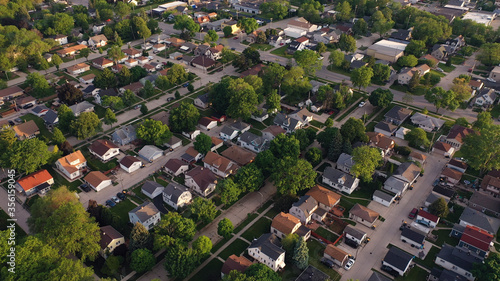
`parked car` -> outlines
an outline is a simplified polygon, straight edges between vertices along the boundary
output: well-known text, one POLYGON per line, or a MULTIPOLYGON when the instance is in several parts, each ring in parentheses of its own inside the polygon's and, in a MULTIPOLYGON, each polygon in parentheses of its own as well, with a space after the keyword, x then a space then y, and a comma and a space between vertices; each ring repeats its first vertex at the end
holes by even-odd
POLYGON ((390 274, 395 277, 399 276, 399 273, 391 267, 390 266, 382 265, 381 270, 382 270, 390 274))
POLYGON ((107 200, 106 202, 106 206, 111 207, 117 206, 116 205, 116 203, 111 200, 107 200))
POLYGON ((418 209, 414 208, 413 208, 409 214, 408 217, 410 219, 414 219, 418 213, 418 209))
POLYGON ((346 237, 345 236, 344 243, 351 247, 356 249, 357 247, 358 249, 359 244, 357 242, 346 237))
POLYGON ((112 199, 110 200, 112 200, 116 203, 118 203, 122 201, 115 196, 114 196, 110 198, 112 199))
POLYGON ((134 105, 134 109, 139 109, 143 106, 140 104, 135 106, 134 105))
POLYGON ((427 227, 430 227, 430 223, 428 221, 422 220, 416 220, 417 223, 423 225, 427 227))
POLYGON ((367 102, 362 101, 359 105, 359 107, 364 107, 366 103, 367 102))
POLYGON ((495 80, 491 78, 486 78, 487 81, 491 82, 496 83, 496 80, 495 80))
POLYGON ((438 68, 435 69, 440 72, 444 72, 444 70, 438 67, 438 68))
POLYGON ((401 231, 405 228, 411 228, 411 227, 406 221, 404 222, 403 222, 399 229, 401 231))
POLYGON ((236 37, 235 36, 233 40, 236 40, 240 38, 237 36, 236 37))
POLYGON ((10 126, 14 126, 15 124, 15 122, 11 120, 8 121, 8 122, 10 126))
POLYGON ((169 97, 168 99, 167 97, 167 102, 169 102, 175 99, 173 98, 175 97, 169 97))
POLYGON ((117 193, 116 195, 119 199, 124 200, 126 199, 126 195, 123 193, 117 193))
POLYGON ((14 121, 18 123, 23 123, 23 120, 20 118, 15 118, 14 121))
POLYGON ((233 47, 230 49, 233 51, 237 50, 233 47))
POLYGON ((185 87, 188 87, 190 84, 191 83, 187 82, 181 86, 185 87))
POLYGON ((354 264, 355 262, 356 261, 352 258, 349 258, 347 262, 344 267, 346 270, 350 270, 354 264))
POLYGON ((31 104, 28 104, 22 107, 24 109, 28 109, 33 107, 34 105, 30 103, 31 104))
POLYGON ((92 191, 91 190, 90 186, 87 185, 89 184, 84 184, 80 185, 80 187, 83 191, 88 192, 92 191))
POLYGON ((330 259, 328 259, 323 257, 322 259, 321 257, 321 261, 320 259, 321 263, 322 263, 329 268, 333 268, 334 266, 333 260, 332 262, 330 259))

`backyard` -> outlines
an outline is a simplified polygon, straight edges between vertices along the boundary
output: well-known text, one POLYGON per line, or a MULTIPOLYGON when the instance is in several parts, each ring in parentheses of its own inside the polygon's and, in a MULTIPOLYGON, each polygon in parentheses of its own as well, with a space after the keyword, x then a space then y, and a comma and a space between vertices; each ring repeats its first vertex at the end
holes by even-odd
POLYGON ((137 206, 128 199, 124 199, 126 200, 120 202, 115 206, 111 208, 110 207, 111 212, 117 216, 117 220, 111 225, 121 233, 127 237, 129 236, 132 228, 129 224, 129 219, 128 212, 132 210, 137 207, 137 206))
POLYGON ((51 141, 53 134, 46 128, 45 123, 43 119, 30 113, 21 117, 22 120, 28 121, 33 120, 36 124, 39 130, 40 130, 40 134, 41 136, 46 138, 49 141, 51 141))
POLYGON ((436 241, 432 243, 438 246, 442 246, 444 243, 454 246, 458 245, 459 240, 455 238, 449 236, 450 232, 451 232, 450 229, 439 229, 441 230, 436 230, 432 231, 432 234, 439 236, 438 237, 436 241))
POLYGON ((310 239, 307 243, 307 245, 309 249, 309 264, 317 268, 330 276, 332 281, 335 281, 340 280, 341 276, 338 272, 333 269, 327 267, 323 264, 320 261, 323 256, 324 252, 325 246, 316 240, 310 239))
POLYGON ((229 245, 222 251, 220 252, 219 257, 225 260, 230 256, 234 254, 238 256, 246 250, 249 245, 248 243, 240 239, 237 239, 229 245))
POLYGON ((241 236, 249 241, 251 241, 254 239, 259 238, 262 234, 267 233, 268 233, 271 225, 271 220, 263 217, 256 222, 247 230, 241 235, 241 236))

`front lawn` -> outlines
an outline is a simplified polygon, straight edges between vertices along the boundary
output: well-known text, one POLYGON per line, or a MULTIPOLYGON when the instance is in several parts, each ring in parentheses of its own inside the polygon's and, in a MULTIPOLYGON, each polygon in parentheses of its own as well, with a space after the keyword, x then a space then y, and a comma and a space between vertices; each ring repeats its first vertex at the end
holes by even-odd
POLYGON ((78 193, 82 192, 79 188, 79 187, 82 183, 82 181, 78 180, 72 181, 74 182, 69 182, 67 179, 57 172, 51 167, 46 168, 53 177, 55 183, 52 189, 55 189, 63 185, 67 187, 69 191, 74 191, 78 193))
POLYGON ((246 250, 249 245, 248 243, 240 239, 237 239, 229 245, 222 251, 220 252, 219 257, 220 257, 224 260, 226 260, 230 255, 234 254, 238 256, 246 250))
POLYGON ((309 122, 311 125, 316 127, 320 129, 324 126, 324 124, 316 120, 313 120, 309 122))
POLYGON ((132 210, 137 207, 137 206, 128 199, 124 199, 126 200, 120 202, 110 209, 112 213, 116 215, 118 219, 116 221, 112 226, 125 236, 128 237, 130 234, 132 228, 129 224, 129 219, 128 212, 132 210))
POLYGON ((214 258, 203 268, 188 281, 216 281, 220 280, 221 272, 220 274, 223 264, 223 262, 222 262, 216 258, 214 258))
POLYGON ((86 159, 87 159, 88 167, 94 171, 100 171, 105 172, 103 171, 108 171, 114 168, 118 165, 118 161, 115 159, 113 159, 105 163, 102 162, 93 155, 87 150, 82 150, 82 152, 86 159))
POLYGON ((270 232, 271 220, 263 217, 256 222, 247 230, 241 235, 241 236, 249 241, 251 241, 254 239, 259 238, 262 234, 270 232))
POLYGON ((496 118, 500 117, 500 103, 499 105, 495 105, 490 112, 492 117, 496 119, 496 118))
POLYGON ((262 136, 262 132, 261 131, 256 129, 252 127, 252 128, 249 129, 249 133, 250 132, 258 136, 262 136))
POLYGON ((288 44, 278 48, 277 48, 271 51, 271 54, 277 55, 286 58, 291 58, 294 56, 286 54, 286 51, 289 45, 288 44))
POLYGON ((415 266, 404 276, 400 276, 394 279, 394 280, 399 281, 418 281, 427 280, 428 272, 421 268, 417 266, 415 266))
POLYGON ((438 67, 441 68, 444 72, 448 72, 448 73, 454 70, 456 67, 452 65, 453 66, 447 66, 446 64, 440 63, 439 62, 438 67))
POLYGON ((30 113, 26 115, 19 117, 23 120, 28 121, 33 120, 36 124, 38 128, 40 131, 40 136, 44 137, 49 141, 51 141, 53 136, 53 134, 46 128, 45 123, 43 119, 33 114, 30 113))
POLYGON ((268 44, 261 44, 253 43, 255 44, 251 44, 250 46, 255 48, 256 49, 263 51, 267 51, 273 49, 271 48, 275 48, 274 47, 268 44))
POLYGON ((341 276, 338 272, 333 269, 327 267, 323 264, 320 261, 324 254, 324 250, 326 247, 325 245, 315 240, 311 239, 307 242, 307 244, 309 251, 309 264, 329 275, 332 281, 336 281, 340 280, 341 276))
POLYGON ((430 241, 434 244, 438 246, 442 246, 444 243, 454 246, 458 245, 459 240, 455 238, 449 236, 451 231, 452 230, 446 229, 439 229, 441 230, 436 230, 432 231, 432 234, 439 236, 435 242, 430 241))
POLYGON ((236 234, 240 232, 241 230, 258 216, 258 214, 253 213, 249 213, 251 214, 248 214, 246 219, 239 225, 234 229, 234 233, 236 234))
POLYGON ((258 130, 262 130, 266 129, 266 126, 261 122, 251 119, 248 123, 253 127, 251 128, 254 128, 258 130))

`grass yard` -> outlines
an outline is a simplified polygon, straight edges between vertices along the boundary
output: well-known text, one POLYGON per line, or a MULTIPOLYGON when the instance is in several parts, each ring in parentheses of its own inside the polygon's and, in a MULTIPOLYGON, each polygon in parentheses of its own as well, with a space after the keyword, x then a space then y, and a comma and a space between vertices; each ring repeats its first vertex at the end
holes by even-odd
POLYGON ((249 245, 248 243, 240 239, 236 239, 236 240, 226 247, 218 256, 225 260, 233 254, 237 255, 238 256, 246 250, 249 245))
POLYGON ((97 171, 106 171, 110 170, 114 168, 118 165, 118 160, 114 159, 105 163, 102 162, 94 156, 87 150, 82 150, 82 152, 86 159, 87 159, 88 165, 92 170, 97 171))
POLYGON ((132 210, 137 207, 136 205, 132 203, 129 199, 125 199, 125 200, 120 202, 110 209, 112 213, 114 213, 118 218, 118 219, 112 226, 125 236, 127 237, 129 236, 132 229, 132 228, 129 224, 129 219, 128 212, 132 210))
POLYGON ((272 200, 267 201, 263 206, 262 206, 257 210, 257 214, 258 212, 259 214, 266 210, 266 209, 274 203, 272 200))
POLYGON ((442 77, 446 76, 446 74, 442 72, 437 71, 433 69, 432 70, 431 68, 430 73, 440 76, 438 77, 442 77))
POLYGON ((352 105, 348 110, 335 120, 337 122, 338 122, 344 119, 349 115, 355 110, 359 107, 356 105, 352 105))
POLYGON ((366 132, 373 132, 374 130, 375 125, 376 127, 377 122, 371 122, 367 124, 366 127, 366 132))
POLYGON ((89 74, 95 74, 97 77, 101 72, 102 74, 102 70, 98 69, 94 67, 91 67, 90 70, 84 72, 77 76, 79 78, 89 74))
POLYGON ((338 238, 339 236, 328 230, 322 227, 318 227, 314 232, 332 242, 335 242, 338 238))
POLYGON ((236 234, 240 232, 243 228, 256 218, 258 215, 259 214, 252 213, 247 215, 249 216, 239 225, 234 229, 234 233, 236 234))
POLYGON ((211 252, 211 253, 215 253, 218 250, 231 239, 231 237, 227 239, 224 238, 217 243, 217 244, 212 247, 211 252))
POLYGON ((254 128, 258 130, 262 130, 266 129, 266 126, 261 122, 251 119, 250 119, 248 123, 250 124, 252 128, 254 128))
POLYGON ((458 223, 459 221, 459 219, 465 208, 461 206, 456 204, 450 203, 449 206, 450 210, 453 206, 453 212, 450 211, 447 217, 446 218, 447 221, 454 223, 458 223))
POLYGON ((323 257, 324 251, 324 250, 326 246, 319 242, 315 240, 310 239, 307 243, 307 245, 309 249, 309 264, 317 268, 325 273, 329 275, 332 281, 336 281, 340 280, 341 276, 338 272, 333 269, 327 267, 319 261, 323 257))
POLYGON ((136 196, 144 200, 146 200, 149 198, 141 192, 142 186, 143 185, 140 185, 136 187, 132 190, 134 192, 135 196, 136 196))
POLYGON ((465 58, 460 56, 454 56, 450 59, 452 60, 452 64, 456 65, 460 65, 464 63, 465 62, 465 58))
POLYGON ((429 251, 424 260, 418 259, 420 258, 415 258, 416 263, 417 263, 429 269, 430 271, 434 266, 435 268, 435 259, 440 250, 438 247, 432 246, 432 247, 429 251))
POLYGON ((390 88, 391 89, 405 93, 405 92, 409 91, 408 87, 405 85, 400 85, 395 83, 391 85, 390 88))
POLYGON ((185 146, 191 143, 191 141, 182 135, 183 134, 174 133, 174 137, 175 136, 180 139, 181 139, 182 142, 182 146, 185 146))
POLYGON ((320 129, 325 126, 324 125, 324 124, 316 120, 313 120, 309 122, 311 125, 316 127, 320 129))
POLYGON ((262 136, 262 132, 261 131, 256 129, 252 127, 252 128, 249 129, 249 133, 250 132, 258 136, 262 136))
POLYGON ((453 66, 447 66, 446 64, 440 63, 439 62, 438 67, 441 68, 444 72, 448 72, 448 73, 452 71, 457 67, 453 66))
POLYGON ((495 118, 496 118, 500 117, 500 104, 495 106, 494 106, 490 112, 492 117, 495 118))
POLYGON ((401 276, 394 279, 394 280, 399 281, 419 281, 426 280, 427 276, 428 276, 428 272, 421 268, 417 266, 416 266, 410 270, 405 276, 401 276))
POLYGON ((268 218, 272 219, 281 212, 279 212, 279 211, 274 208, 271 208, 266 214, 265 212, 265 216, 270 217, 268 218))
POLYGON ((67 187, 68 189, 69 190, 74 191, 78 193, 82 192, 79 188, 79 186, 83 183, 79 180, 76 180, 72 182, 70 182, 60 174, 55 171, 52 167, 48 167, 47 169, 49 172, 53 177, 55 182, 53 189, 63 185, 67 187))
POLYGON ((212 260, 203 268, 188 281, 216 281, 220 280, 221 272, 220 274, 223 264, 223 262, 222 262, 216 258, 212 260))
POLYGON ((250 46, 255 48, 256 49, 263 51, 267 51, 273 49, 274 47, 268 44, 261 44, 253 43, 255 44, 251 44, 250 46))
POLYGON ((329 70, 329 71, 344 75, 350 77, 351 73, 348 71, 347 71, 340 67, 336 67, 331 65, 326 68, 329 70))
POLYGON ((451 230, 447 229, 442 229, 440 230, 436 230, 432 231, 432 234, 439 236, 438 237, 436 241, 434 242, 433 243, 438 246, 442 246, 444 243, 454 246, 458 245, 459 240, 455 238, 449 236, 451 230))
POLYGON ((278 48, 277 48, 271 51, 271 54, 277 55, 286 58, 291 58, 294 56, 286 54, 285 52, 287 49, 289 45, 288 44, 278 48))
POLYGON ((264 124, 268 126, 270 126, 274 124, 274 116, 270 116, 262 122, 264 123, 264 124))
MULTIPOLYGON (((8 230, 7 229, 7 225, 11 223, 6 221, 11 218, 9 216, 4 210, 0 209, 0 231, 8 230)), ((19 244, 20 240, 21 239, 25 237, 26 237, 26 233, 16 222, 15 231, 17 244, 19 244)))
POLYGON ((271 222, 272 221, 266 218, 261 218, 256 222, 246 231, 241 235, 244 238, 250 241, 251 241, 256 238, 259 238, 262 234, 267 233, 270 231, 271 222))
POLYGON ((47 138, 47 140, 51 141, 53 134, 46 128, 45 123, 43 119, 31 113, 20 117, 22 120, 28 121, 33 120, 36 124, 40 131, 40 136, 47 138))

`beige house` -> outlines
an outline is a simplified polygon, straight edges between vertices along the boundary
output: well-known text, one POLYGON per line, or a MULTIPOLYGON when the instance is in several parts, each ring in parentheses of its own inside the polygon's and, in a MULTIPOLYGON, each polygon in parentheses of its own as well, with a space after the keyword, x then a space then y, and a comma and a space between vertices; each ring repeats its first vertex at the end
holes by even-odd
POLYGON ((366 207, 359 204, 356 204, 349 212, 349 218, 354 221, 369 227, 373 227, 379 216, 379 213, 376 212, 366 207))
POLYGON ((79 150, 61 158, 56 161, 56 168, 64 174, 68 179, 73 180, 82 175, 86 171, 87 162, 80 150, 79 150))
POLYGON ((495 66, 491 71, 489 75, 489 78, 491 78, 497 81, 500 81, 500 66, 495 66))
POLYGON ((97 192, 111 185, 112 183, 111 179, 109 178, 101 172, 99 171, 91 171, 86 177, 85 175, 84 181, 97 192))
POLYGON ((367 55, 374 57, 377 59, 385 60, 393 63, 397 61, 401 57, 404 55, 404 51, 408 43, 404 43, 387 40, 383 40, 379 41, 371 46, 367 50, 367 55))
POLYGON ((324 251, 324 258, 331 260, 333 262, 340 267, 343 267, 349 256, 346 252, 337 247, 332 244, 328 244, 324 251))
POLYGON ((89 70, 90 70, 90 65, 89 65, 85 63, 81 63, 74 65, 67 68, 66 67, 67 72, 73 75, 77 75, 89 70))
POLYGON ((109 226, 104 226, 100 228, 101 238, 100 242, 100 246, 101 248, 99 252, 102 257, 106 259, 115 249, 121 245, 125 244, 125 237, 114 228, 112 226, 108 225, 109 226))
POLYGON ((36 124, 33 120, 31 120, 24 123, 22 123, 13 127, 16 137, 20 140, 32 139, 33 138, 40 134, 40 130, 36 124))
POLYGON ((301 237, 305 240, 309 239, 311 232, 311 230, 301 224, 300 220, 292 215, 282 212, 275 216, 272 222, 270 232, 274 234, 281 239, 287 235, 293 233, 295 233, 301 237))

